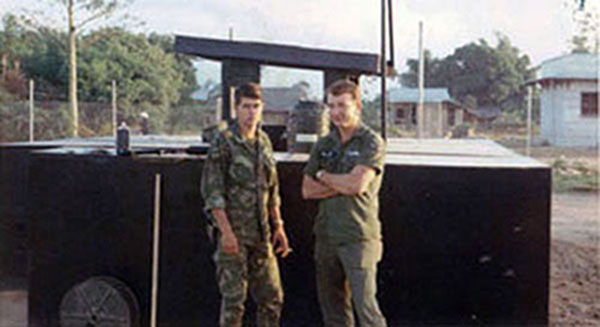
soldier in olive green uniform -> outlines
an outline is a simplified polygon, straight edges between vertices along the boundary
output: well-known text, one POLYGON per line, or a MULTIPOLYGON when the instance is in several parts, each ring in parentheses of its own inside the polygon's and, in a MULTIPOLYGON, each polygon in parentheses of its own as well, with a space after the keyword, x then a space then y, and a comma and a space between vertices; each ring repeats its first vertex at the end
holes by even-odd
POLYGON ((318 296, 326 327, 355 327, 353 309, 356 310, 360 326, 365 327, 386 327, 386 321, 379 308, 376 297, 376 267, 382 256, 381 226, 378 216, 378 192, 380 188, 383 173, 385 145, 382 139, 372 130, 363 124, 360 119, 360 91, 357 85, 349 81, 344 80, 333 83, 328 89, 327 102, 331 120, 335 128, 326 136, 320 139, 313 148, 304 172, 302 191, 304 199, 319 199, 319 209, 314 228, 316 238, 315 251, 318 296))
POLYGON ((236 121, 214 138, 204 165, 201 189, 206 209, 211 212, 219 231, 216 253, 214 257, 217 268, 217 279, 222 297, 220 320, 220 327, 238 327, 242 325, 244 306, 248 288, 257 305, 257 323, 258 327, 279 326, 280 315, 283 301, 283 293, 275 253, 281 253, 284 257, 289 253, 288 241, 284 230, 279 208, 280 202, 278 180, 272 147, 268 137, 258 126, 262 111, 262 93, 258 84, 246 84, 237 89, 236 96, 236 121))

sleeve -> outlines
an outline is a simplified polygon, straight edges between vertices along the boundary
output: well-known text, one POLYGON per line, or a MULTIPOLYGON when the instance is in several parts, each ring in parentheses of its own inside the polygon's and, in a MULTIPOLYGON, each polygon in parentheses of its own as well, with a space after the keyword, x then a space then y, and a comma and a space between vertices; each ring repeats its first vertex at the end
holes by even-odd
POLYGON ((279 192, 279 182, 277 170, 277 165, 275 160, 273 156, 273 150, 272 145, 269 138, 265 134, 264 138, 265 145, 267 149, 268 160, 270 163, 270 167, 269 172, 271 175, 269 179, 271 181, 269 186, 268 199, 268 208, 280 207, 281 203, 281 200, 279 192))
POLYGON ((311 150, 310 156, 306 165, 303 170, 303 173, 310 176, 314 178, 316 178, 316 174, 319 170, 320 169, 320 165, 318 160, 319 150, 321 148, 320 144, 320 140, 319 139, 313 146, 311 150))
POLYGON ((279 184, 277 170, 275 166, 273 169, 274 179, 274 184, 270 186, 269 191, 269 197, 268 206, 269 208, 280 207, 281 204, 281 200, 279 192, 279 184))
POLYGON ((379 135, 375 134, 369 134, 369 138, 366 138, 362 146, 361 152, 356 164, 365 166, 370 167, 375 169, 377 174, 382 174, 385 160, 385 143, 379 135))
POLYGON ((225 182, 226 164, 228 157, 226 142, 220 133, 213 141, 209 150, 203 167, 201 185, 201 193, 205 203, 205 210, 218 209, 225 209, 226 205, 225 200, 225 196, 226 192, 225 187, 225 182))

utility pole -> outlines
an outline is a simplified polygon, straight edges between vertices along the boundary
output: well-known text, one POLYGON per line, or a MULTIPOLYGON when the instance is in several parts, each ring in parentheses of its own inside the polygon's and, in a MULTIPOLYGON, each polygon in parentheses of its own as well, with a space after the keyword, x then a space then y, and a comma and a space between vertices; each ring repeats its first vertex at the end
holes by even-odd
POLYGON ((386 131, 387 127, 387 117, 386 94, 386 72, 387 68, 386 55, 386 14, 386 0, 382 0, 381 3, 381 62, 380 66, 381 72, 381 131, 382 137, 385 141, 387 139, 387 135, 386 131))
POLYGON ((73 0, 68 0, 68 23, 69 31, 68 29, 69 43, 69 103, 72 114, 72 136, 76 138, 78 135, 78 111, 77 90, 76 45, 77 32, 75 24, 74 11, 75 4, 73 0))
POLYGON ((424 98, 424 62, 423 39, 423 23, 421 20, 419 23, 419 60, 418 83, 419 96, 417 108, 417 138, 419 139, 423 138, 424 130, 424 114, 423 110, 424 98))
POLYGON ((526 150, 526 155, 530 157, 531 140, 532 134, 531 130, 532 126, 532 103, 533 91, 532 93, 533 86, 531 85, 527 87, 528 98, 527 101, 527 129, 526 150))
POLYGON ((116 81, 112 79, 112 118, 113 136, 116 137, 117 133, 118 124, 117 119, 117 104, 116 99, 117 101, 116 88, 116 81))
POLYGON ((29 142, 33 142, 34 140, 34 83, 33 79, 30 79, 29 84, 29 142))

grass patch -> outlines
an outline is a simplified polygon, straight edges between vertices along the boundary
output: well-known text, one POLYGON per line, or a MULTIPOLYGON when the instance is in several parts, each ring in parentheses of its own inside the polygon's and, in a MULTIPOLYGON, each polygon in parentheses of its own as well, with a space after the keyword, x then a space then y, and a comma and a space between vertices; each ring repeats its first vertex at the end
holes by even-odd
POLYGON ((553 190, 556 192, 581 191, 589 191, 591 192, 600 190, 598 171, 594 167, 590 167, 579 161, 574 161, 570 162, 563 157, 559 157, 554 160, 551 165, 553 170, 553 190))

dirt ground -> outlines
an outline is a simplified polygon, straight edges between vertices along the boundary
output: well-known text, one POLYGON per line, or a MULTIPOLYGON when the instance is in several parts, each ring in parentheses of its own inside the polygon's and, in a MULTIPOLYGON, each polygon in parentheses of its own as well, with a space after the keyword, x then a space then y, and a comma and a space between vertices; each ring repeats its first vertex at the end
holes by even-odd
MULTIPOLYGON (((551 327, 600 327, 600 192, 576 192, 554 193, 552 197, 551 230, 551 245, 549 322, 551 327)), ((550 165, 557 159, 562 159, 570 166, 583 165, 588 169, 597 173, 600 169, 600 155, 597 148, 569 148, 545 146, 532 146, 530 155, 540 161, 550 165)), ((500 142, 517 152, 525 155, 524 138, 515 142, 500 142)))
POLYGON ((552 214, 551 272, 550 290, 550 327, 589 327, 600 326, 600 195, 596 193, 565 193, 553 195, 552 214))

